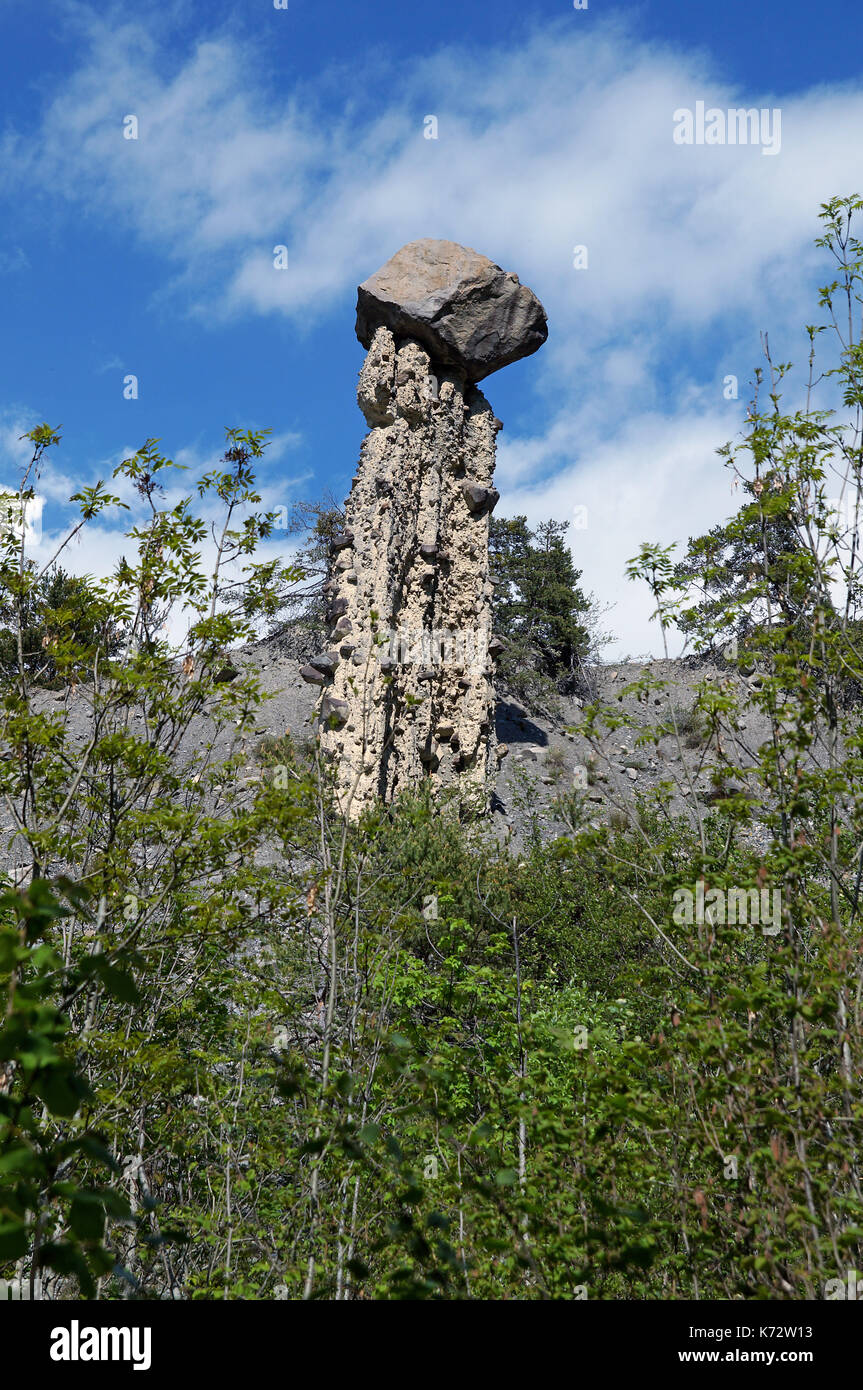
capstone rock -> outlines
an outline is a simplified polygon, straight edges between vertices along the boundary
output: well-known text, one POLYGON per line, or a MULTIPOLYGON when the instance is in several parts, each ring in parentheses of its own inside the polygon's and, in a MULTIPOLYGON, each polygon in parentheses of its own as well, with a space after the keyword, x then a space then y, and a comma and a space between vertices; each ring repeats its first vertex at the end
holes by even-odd
MULTIPOLYGON (((358 287, 356 333, 362 345, 371 351, 377 330, 385 326, 397 342, 411 337, 427 351, 432 362, 460 370, 469 382, 477 382, 505 366, 538 350, 548 337, 547 318, 540 300, 511 272, 507 272, 480 253, 448 240, 420 239, 401 248, 384 266, 358 287)), ((440 387, 437 373, 429 369, 420 380, 405 362, 397 366, 391 355, 380 358, 380 372, 363 389, 361 403, 369 423, 388 424, 396 407, 402 417, 418 423, 427 400, 434 400, 440 387)), ((377 352, 388 352, 387 342, 379 342, 377 352)))

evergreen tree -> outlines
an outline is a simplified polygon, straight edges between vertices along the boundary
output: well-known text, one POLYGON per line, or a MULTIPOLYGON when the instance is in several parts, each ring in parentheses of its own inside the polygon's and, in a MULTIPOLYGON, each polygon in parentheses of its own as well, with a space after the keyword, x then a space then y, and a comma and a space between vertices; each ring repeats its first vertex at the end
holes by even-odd
POLYGON ((565 540, 568 523, 549 520, 531 530, 524 515, 509 520, 492 518, 489 538, 490 572, 495 589, 493 619, 495 630, 508 644, 497 669, 505 683, 530 703, 542 703, 573 678, 590 645, 589 632, 580 619, 589 610, 589 603, 577 585, 582 573, 576 569, 565 540))
POLYGON ((119 626, 89 578, 70 575, 58 565, 38 575, 32 561, 26 561, 22 575, 15 576, 7 559, 0 598, 0 671, 8 676, 18 668, 18 623, 25 670, 37 684, 52 686, 61 678, 65 680, 79 679, 87 673, 87 653, 113 655, 119 647, 119 626), (74 648, 74 661, 66 660, 74 648))
POLYGON ((317 648, 321 630, 326 626, 324 586, 329 576, 332 556, 330 544, 333 536, 345 529, 345 513, 331 492, 327 492, 320 502, 301 501, 294 505, 287 534, 302 538, 293 560, 292 577, 282 583, 279 593, 279 616, 271 633, 286 641, 298 656, 317 648))

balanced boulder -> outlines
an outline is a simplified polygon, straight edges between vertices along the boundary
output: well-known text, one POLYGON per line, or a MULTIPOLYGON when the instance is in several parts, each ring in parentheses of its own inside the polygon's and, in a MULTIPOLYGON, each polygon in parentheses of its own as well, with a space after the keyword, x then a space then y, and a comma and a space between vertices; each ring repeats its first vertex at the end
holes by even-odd
POLYGON ((413 338, 427 350, 433 363, 456 367, 471 382, 477 382, 506 365, 536 352, 548 336, 547 318, 541 303, 513 272, 507 272, 480 253, 447 240, 422 239, 405 245, 377 272, 359 286, 356 331, 361 344, 368 349, 378 328, 386 326, 397 340, 413 338))

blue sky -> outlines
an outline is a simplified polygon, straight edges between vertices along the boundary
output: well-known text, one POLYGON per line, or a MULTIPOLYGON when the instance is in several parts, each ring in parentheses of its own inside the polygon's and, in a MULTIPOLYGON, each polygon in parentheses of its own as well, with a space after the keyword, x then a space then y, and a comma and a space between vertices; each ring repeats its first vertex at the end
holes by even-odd
MULTIPOLYGON (((362 352, 353 332, 356 286, 408 239, 441 235, 471 245, 520 275, 544 300, 551 327, 546 347, 483 383, 505 430, 499 438, 499 514, 568 519, 586 507, 587 527, 570 535, 585 585, 616 606, 609 619, 627 652, 655 649, 646 600, 623 580, 624 563, 642 540, 683 541, 727 514, 736 502, 713 451, 740 428, 761 328, 789 359, 803 360, 801 325, 813 318, 812 288, 825 277, 812 247, 819 203, 835 193, 863 191, 863 25, 857 3, 649 1, 635 5, 595 0, 579 12, 563 0, 396 4, 389 0, 290 0, 286 12, 266 0, 121 4, 0 0, 0 305, 0 481, 12 483, 22 455, 16 436, 39 419, 63 426, 64 443, 44 478, 44 554, 70 514, 64 500, 152 436, 195 471, 213 461, 226 425, 273 428, 275 442, 262 478, 268 506, 348 490, 364 429, 354 393, 362 352), (677 146, 672 112, 696 104, 781 110, 781 145, 773 157, 754 146, 677 146), (274 245, 289 247, 289 270, 273 270, 274 245), (123 399, 126 373, 139 378, 138 400, 123 399), (122 139, 126 115, 138 116, 138 140, 122 139), (739 376, 739 400, 724 399, 726 375, 739 376), (422 138, 426 115, 438 116, 438 140, 422 138), (588 269, 574 269, 574 246, 588 247, 588 269)), ((75 568, 104 573, 124 549, 119 532, 103 525, 70 556, 75 568)))

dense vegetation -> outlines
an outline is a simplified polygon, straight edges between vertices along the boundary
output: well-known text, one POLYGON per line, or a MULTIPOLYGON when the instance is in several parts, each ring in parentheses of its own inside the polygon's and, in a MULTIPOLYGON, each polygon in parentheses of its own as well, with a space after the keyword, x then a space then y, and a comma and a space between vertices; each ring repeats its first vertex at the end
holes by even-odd
MULTIPOLYGON (((253 470, 264 436, 230 431, 222 467, 201 480, 198 494, 224 508, 214 574, 199 559, 205 531, 190 499, 160 509, 159 481, 171 466, 153 440, 119 469, 149 502, 150 518, 131 532, 130 554, 109 583, 86 582, 89 619, 55 623, 82 591, 52 593, 8 535, 0 578, 8 634, 0 694, 0 779, 8 869, 0 920, 0 1277, 43 1278, 47 1296, 335 1299, 822 1298, 826 1281, 861 1266, 861 882, 863 871, 863 736, 858 705, 839 695, 862 676, 856 529, 836 523, 837 468, 857 500, 863 479, 863 353, 859 332, 863 250, 849 230, 863 203, 852 198, 825 207, 823 245, 840 267, 820 300, 839 342, 834 365, 843 412, 783 406, 785 368, 766 362, 741 443, 722 452, 745 486, 744 538, 761 537, 760 567, 743 588, 723 581, 700 596, 666 550, 645 545, 630 573, 651 586, 663 632, 683 613, 697 645, 743 630, 760 678, 750 691, 770 730, 759 748, 738 750, 735 685, 704 680, 697 700, 717 795, 683 822, 668 812, 673 773, 630 817, 596 829, 578 788, 560 802, 570 833, 509 857, 451 808, 417 794, 350 827, 332 815, 327 774, 311 744, 256 734, 261 695, 252 677, 229 666, 228 653, 278 617, 280 594, 298 575, 254 557, 274 518, 258 513, 253 470), (62 690, 47 698, 23 634, 39 611, 55 633, 52 657, 62 690), (780 895, 771 929, 733 923, 722 905, 730 889, 780 895), (172 607, 192 614, 179 660, 162 633, 172 607), (673 905, 700 887, 707 907, 693 918, 673 905), (209 735, 182 741, 206 712, 209 735), (784 528, 766 525, 780 497, 784 528)), ((538 633, 528 622, 527 530, 517 521, 495 539, 500 565, 517 556, 523 578, 508 591, 513 631, 564 664, 579 647, 578 611, 562 600, 558 625, 538 633)), ((683 730, 650 667, 639 680, 643 743, 683 730)), ((563 591, 574 583, 559 533, 548 531, 546 552, 563 591)), ((584 709, 587 735, 626 720, 619 703, 584 709)), ((118 505, 101 485, 78 496, 84 522, 118 505)), ((59 439, 46 425, 32 432, 35 464, 59 439)))

